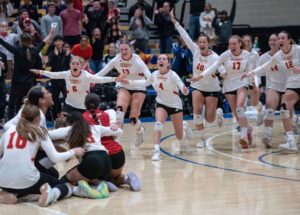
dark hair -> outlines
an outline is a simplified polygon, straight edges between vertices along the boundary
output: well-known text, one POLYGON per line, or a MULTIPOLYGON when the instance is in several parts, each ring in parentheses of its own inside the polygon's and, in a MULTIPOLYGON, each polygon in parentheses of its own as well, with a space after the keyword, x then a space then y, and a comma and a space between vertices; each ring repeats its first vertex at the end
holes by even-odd
POLYGON ((72 126, 72 128, 69 134, 69 140, 68 142, 69 146, 71 149, 77 147, 82 147, 84 146, 86 141, 90 134, 90 129, 88 124, 83 118, 81 113, 79 112, 74 111, 69 113, 67 119, 68 124, 72 126))
POLYGON ((26 106, 27 104, 39 106, 39 100, 40 98, 44 98, 44 94, 42 90, 44 88, 40 86, 35 86, 33 87, 29 90, 29 91, 27 95, 27 97, 24 102, 26 106))
POLYGON ((198 41, 200 37, 205 37, 207 40, 209 44, 210 40, 209 36, 204 33, 201 32, 198 37, 198 41))
POLYGON ((95 111, 98 109, 100 103, 100 99, 98 95, 94 93, 92 93, 88 94, 85 98, 85 106, 88 111, 92 116, 94 120, 97 124, 101 124, 97 116, 95 111))

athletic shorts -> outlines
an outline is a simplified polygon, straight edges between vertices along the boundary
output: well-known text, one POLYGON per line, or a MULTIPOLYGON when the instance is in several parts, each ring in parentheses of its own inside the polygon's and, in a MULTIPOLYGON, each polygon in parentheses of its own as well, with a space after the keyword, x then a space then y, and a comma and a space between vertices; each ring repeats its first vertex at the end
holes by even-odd
POLYGON ((111 161, 112 169, 118 169, 124 166, 125 162, 125 154, 123 150, 123 148, 121 151, 115 154, 109 156, 111 161))
MULTIPOLYGON (((237 95, 238 90, 233 90, 235 91, 229 91, 224 93, 225 95, 229 94, 227 95, 237 95)), ((245 88, 247 91, 248 89, 248 87, 242 87, 245 88)))
POLYGON ((191 87, 192 91, 195 91, 193 90, 197 91, 201 92, 201 93, 205 98, 208 97, 214 97, 219 98, 219 96, 220 92, 218 91, 206 92, 208 91, 202 91, 198 89, 191 87))
POLYGON ((298 94, 299 98, 300 96, 300 88, 287 88, 287 90, 290 90, 298 94))
POLYGON ((160 103, 156 103, 156 108, 162 108, 166 111, 168 115, 172 115, 177 113, 182 112, 182 109, 169 107, 161 104, 160 103))
POLYGON ((117 90, 122 89, 128 90, 127 91, 131 94, 129 95, 133 95, 135 93, 142 93, 146 95, 147 95, 147 91, 141 90, 129 90, 123 87, 117 87, 117 90))
POLYGON ((91 180, 93 179, 97 179, 104 180, 108 178, 110 174, 111 170, 111 164, 110 159, 106 151, 96 150, 98 151, 92 151, 86 152, 82 158, 82 160, 80 163, 77 167, 77 169, 82 176, 91 180))

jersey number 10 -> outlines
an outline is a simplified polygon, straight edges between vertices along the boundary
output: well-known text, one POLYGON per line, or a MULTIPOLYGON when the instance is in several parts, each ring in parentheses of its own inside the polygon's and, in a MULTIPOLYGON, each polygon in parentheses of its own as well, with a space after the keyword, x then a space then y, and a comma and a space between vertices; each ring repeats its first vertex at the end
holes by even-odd
MULTIPOLYGON (((22 149, 26 147, 27 141, 24 137, 22 137, 19 135, 18 134, 16 142, 15 147, 19 149, 22 149)), ((7 149, 13 149, 14 145, 13 144, 13 140, 16 133, 15 131, 10 134, 9 144, 7 145, 7 149)))

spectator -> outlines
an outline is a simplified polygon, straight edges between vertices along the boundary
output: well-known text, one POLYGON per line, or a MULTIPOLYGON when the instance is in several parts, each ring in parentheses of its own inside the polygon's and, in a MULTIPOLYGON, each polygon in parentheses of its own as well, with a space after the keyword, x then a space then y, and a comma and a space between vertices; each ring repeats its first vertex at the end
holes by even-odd
POLYGON ((137 49, 142 52, 145 53, 147 52, 149 37, 148 27, 152 24, 151 20, 145 15, 142 14, 144 13, 141 8, 137 8, 135 12, 134 17, 131 18, 130 23, 130 27, 132 36, 133 37, 131 38, 135 40, 134 47, 136 51, 137 49))
POLYGON ((81 0, 74 0, 74 9, 76 9, 80 11, 82 15, 83 11, 83 1, 81 0))
MULTIPOLYGON (((92 57, 93 51, 93 50, 89 42, 89 40, 88 36, 85 35, 81 37, 80 43, 73 46, 71 50, 71 54, 77 56, 81 57, 82 58, 86 61, 87 61, 92 57)), ((62 71, 61 69, 60 71, 62 71)))
POLYGON ((172 51, 172 36, 175 32, 174 26, 172 22, 169 14, 171 10, 170 3, 168 2, 164 2, 163 7, 158 10, 155 11, 155 24, 157 25, 159 37, 160 37, 160 53, 171 53, 172 51))
POLYGON ((129 11, 128 20, 130 21, 131 19, 134 15, 137 8, 141 8, 145 13, 145 15, 151 19, 152 19, 153 13, 153 8, 144 0, 137 0, 137 3, 136 3, 130 7, 129 11))
POLYGON ((122 35, 120 29, 119 30, 119 25, 120 11, 118 7, 117 9, 117 5, 115 0, 109 0, 108 3, 108 10, 109 8, 108 14, 107 25, 108 23, 107 38, 107 43, 115 43, 119 40, 122 35))
MULTIPOLYGON (((65 51, 63 48, 64 43, 64 39, 62 36, 58 35, 56 36, 55 36, 53 40, 54 46, 54 50, 49 53, 47 66, 50 67, 52 72, 65 71, 70 69, 70 62, 71 58, 70 51, 65 51)), ((52 114, 55 120, 57 117, 61 112, 62 108, 60 99, 59 98, 61 92, 63 96, 63 101, 65 101, 66 95, 67 93, 65 80, 58 80, 52 79, 51 82, 51 91, 54 103, 54 107, 52 109, 52 114)))
POLYGON ((92 40, 91 42, 93 53, 93 54, 89 62, 91 70, 95 73, 99 72, 102 68, 101 62, 102 63, 104 47, 105 43, 103 37, 102 39, 101 31, 99 28, 95 28, 93 32, 92 40))
POLYGON ((0 23, 4 22, 2 21, 7 21, 7 17, 11 16, 13 14, 14 10, 13 6, 12 5, 9 0, 0 0, 0 23))
POLYGON ((205 34, 209 37, 211 37, 215 34, 214 29, 212 26, 212 23, 216 15, 214 11, 213 12, 212 7, 210 3, 206 3, 204 12, 202 12, 199 19, 200 21, 200 31, 205 34))
POLYGON ((81 24, 82 16, 80 11, 76 9, 74 9, 73 4, 74 6, 73 0, 67 0, 67 9, 61 12, 60 16, 63 24, 63 37, 64 35, 66 41, 72 46, 80 42, 81 36, 80 38, 81 32, 81 24))
POLYGON ((48 2, 48 14, 42 17, 41 21, 42 37, 45 38, 50 32, 53 27, 55 30, 55 35, 63 35, 62 28, 63 28, 61 19, 59 16, 55 15, 55 9, 56 11, 55 4, 50 2, 49 4, 48 2))
POLYGON ((174 57, 173 60, 171 67, 171 69, 175 71, 181 78, 185 76, 190 76, 188 75, 192 73, 192 54, 190 50, 187 47, 185 43, 181 37, 179 35, 178 42, 174 43, 173 44, 173 49, 172 49, 174 57))
POLYGON ((17 34, 20 35, 23 33, 26 33, 32 36, 32 44, 35 45, 41 42, 41 29, 37 30, 36 29, 31 19, 29 18, 25 18, 23 21, 22 25, 22 29, 19 25, 17 28, 17 34))
POLYGON ((19 110, 22 104, 24 98, 27 94, 30 88, 36 84, 35 74, 29 71, 30 69, 37 68, 42 68, 42 63, 41 58, 39 54, 46 42, 48 43, 52 35, 52 30, 49 35, 45 38, 44 42, 33 48, 33 43, 32 45, 33 40, 31 35, 24 33, 20 36, 20 46, 13 46, 6 42, 0 38, 0 44, 6 48, 6 49, 14 54, 14 70, 11 85, 11 89, 8 106, 8 119, 14 118, 15 112, 19 110))
MULTIPOLYGON (((110 43, 109 46, 109 50, 108 54, 104 55, 103 62, 103 67, 109 63, 110 61, 111 60, 116 56, 117 52, 116 44, 114 43, 110 43)), ((119 74, 117 70, 115 69, 113 69, 113 70, 109 72, 106 76, 118 76, 119 74)))
POLYGON ((215 17, 214 21, 213 22, 213 27, 215 28, 216 34, 218 37, 217 46, 216 51, 219 55, 228 49, 228 41, 232 34, 232 27, 235 16, 236 6, 236 0, 233 0, 231 12, 229 18, 227 11, 222 11, 218 13, 218 17, 215 17))
POLYGON ((39 17, 37 9, 37 6, 31 3, 33 2, 30 0, 24 0, 24 5, 21 6, 20 10, 27 10, 29 14, 29 17, 37 22, 39 21, 39 17))
POLYGON ((61 12, 65 10, 66 8, 67 10, 67 6, 65 5, 63 0, 53 0, 53 2, 56 6, 55 15, 59 16, 61 12))
POLYGON ((0 129, 3 129, 4 123, 5 123, 4 116, 5 113, 4 112, 6 104, 6 90, 5 77, 7 70, 7 64, 6 55, 2 52, 0 50, 0 129))
MULTIPOLYGON (((24 24, 25 19, 27 19, 29 18, 31 22, 30 23, 33 27, 35 31, 37 31, 40 36, 41 34, 41 28, 39 24, 34 20, 30 18, 28 11, 25 9, 21 10, 20 9, 19 15, 14 26, 13 27, 13 32, 17 34, 22 34, 25 27, 24 24)), ((27 20, 28 21, 28 25, 29 25, 29 21, 27 20)))
POLYGON ((87 14, 88 22, 86 26, 87 32, 89 36, 92 36, 92 33, 93 29, 98 28, 100 29, 104 36, 105 34, 105 28, 107 16, 107 12, 104 11, 108 10, 102 7, 101 6, 99 1, 94 1, 96 2, 93 2, 91 10, 87 11, 87 14))
MULTIPOLYGON (((11 45, 15 45, 16 43, 19 39, 18 35, 13 33, 9 33, 8 28, 8 23, 5 21, 3 21, 0 25, 0 38, 4 39, 3 40, 11 45)), ((6 55, 7 63, 7 78, 11 78, 12 74, 13 65, 13 61, 14 55, 1 45, 0 46, 0 51, 6 55)))
POLYGON ((155 0, 156 4, 156 9, 159 10, 161 8, 163 8, 165 2, 168 2, 171 9, 171 10, 174 9, 175 5, 179 0, 155 0))
POLYGON ((205 3, 207 1, 203 0, 190 0, 190 7, 189 24, 189 34, 192 39, 192 40, 196 40, 198 37, 200 30, 199 25, 200 27, 199 18, 200 14, 203 12, 205 3))

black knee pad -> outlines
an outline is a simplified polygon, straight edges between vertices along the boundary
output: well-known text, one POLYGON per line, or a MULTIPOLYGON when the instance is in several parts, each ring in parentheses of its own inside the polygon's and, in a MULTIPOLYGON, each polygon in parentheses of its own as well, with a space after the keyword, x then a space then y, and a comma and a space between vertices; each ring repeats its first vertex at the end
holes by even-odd
POLYGON ((117 106, 116 109, 116 111, 119 111, 123 112, 123 107, 121 106, 117 106))
POLYGON ((137 122, 137 119, 135 118, 130 118, 129 120, 130 124, 134 124, 134 126, 137 122))

